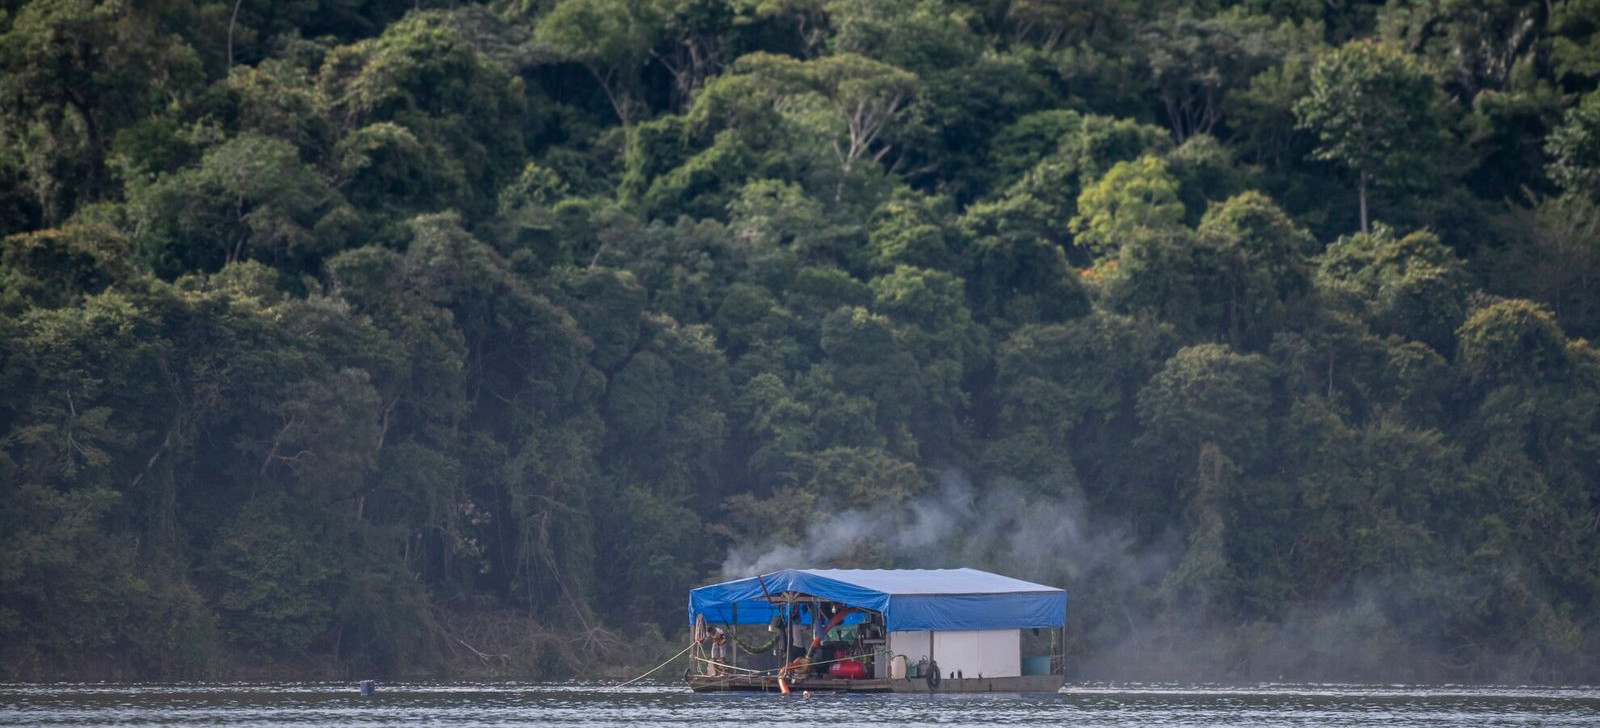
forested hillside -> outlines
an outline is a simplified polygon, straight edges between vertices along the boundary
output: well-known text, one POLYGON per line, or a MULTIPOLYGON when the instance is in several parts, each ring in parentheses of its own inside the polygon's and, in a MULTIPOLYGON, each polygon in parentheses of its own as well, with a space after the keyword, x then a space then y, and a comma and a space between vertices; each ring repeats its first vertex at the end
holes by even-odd
POLYGON ((1600 330, 1600 4, 1593 0, 533 0, 0 0, 0 677, 196 678, 251 674, 560 676, 658 660, 683 643, 686 589, 762 566, 977 566, 1068 588, 1074 674, 1082 678, 1600 681, 1600 354, 1587 340, 1600 330))

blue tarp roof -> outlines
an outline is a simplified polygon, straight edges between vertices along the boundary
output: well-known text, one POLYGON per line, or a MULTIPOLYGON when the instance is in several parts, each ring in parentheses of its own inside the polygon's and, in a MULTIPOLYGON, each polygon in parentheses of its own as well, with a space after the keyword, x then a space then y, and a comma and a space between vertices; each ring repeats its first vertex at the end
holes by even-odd
POLYGON ((768 624, 777 610, 765 597, 791 591, 883 613, 888 631, 1004 629, 1063 626, 1065 619, 1066 595, 1063 590, 969 568, 929 570, 894 570, 792 569, 696 588, 689 595, 689 622, 701 614, 709 624, 768 624))

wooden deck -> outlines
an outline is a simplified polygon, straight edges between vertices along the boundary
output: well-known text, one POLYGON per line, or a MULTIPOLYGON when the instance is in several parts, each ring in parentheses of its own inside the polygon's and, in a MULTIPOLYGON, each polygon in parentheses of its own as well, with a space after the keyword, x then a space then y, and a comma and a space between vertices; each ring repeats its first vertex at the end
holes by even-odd
MULTIPOLYGON (((921 678, 903 679, 847 679, 812 677, 789 684, 792 691, 867 693, 981 693, 985 692, 1008 693, 1054 693, 1065 683, 1062 675, 1032 675, 1016 677, 979 678, 944 678, 935 689, 921 678)), ((760 692, 781 693, 776 677, 769 675, 754 676, 742 675, 720 676, 692 675, 688 678, 689 687, 695 692, 760 692)))

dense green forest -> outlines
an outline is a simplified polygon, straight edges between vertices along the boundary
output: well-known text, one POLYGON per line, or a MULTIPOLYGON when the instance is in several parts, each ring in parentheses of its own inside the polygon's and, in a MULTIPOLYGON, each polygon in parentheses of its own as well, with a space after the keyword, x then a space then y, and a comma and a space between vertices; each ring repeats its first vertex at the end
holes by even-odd
POLYGON ((767 566, 978 567, 1067 587, 1076 677, 1600 681, 1600 353, 1587 341, 1600 327, 1600 1, 1462 0, 0 0, 0 678, 186 678, 260 674, 564 676, 657 661, 683 643, 686 589, 767 566))

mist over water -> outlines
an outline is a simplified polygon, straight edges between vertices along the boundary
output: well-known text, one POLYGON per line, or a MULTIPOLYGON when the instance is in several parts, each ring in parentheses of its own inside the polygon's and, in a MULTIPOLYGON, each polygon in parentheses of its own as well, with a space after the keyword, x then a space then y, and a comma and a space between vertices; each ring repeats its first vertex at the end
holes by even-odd
MULTIPOLYGON (((1048 494, 1025 484, 1003 480, 978 487, 956 469, 941 471, 930 489, 908 502, 865 509, 834 509, 822 502, 809 517, 800 542, 739 544, 729 550, 722 566, 724 578, 732 579, 788 568, 978 568, 1067 589, 1070 679, 1215 681, 1386 681, 1416 683, 1449 681, 1450 648, 1428 611, 1429 575, 1398 583, 1355 583, 1322 600, 1310 599, 1272 620, 1227 618, 1211 611, 1210 584, 1180 582, 1187 543, 1178 533, 1139 543, 1126 523, 1097 517, 1075 490, 1048 494), (1405 614, 1407 634, 1400 636, 1394 614, 1405 614)), ((1517 654, 1494 661, 1494 672, 1476 677, 1473 682, 1537 682, 1517 654)))
POLYGON ((1249 688, 1170 685, 1075 685, 1065 694, 1019 695, 999 694, 782 697, 774 694, 694 695, 681 686, 658 684, 616 689, 596 683, 384 684, 372 698, 359 698, 354 684, 262 684, 150 686, 94 685, 0 686, 0 726, 151 726, 324 727, 360 725, 443 725, 471 727, 549 725, 580 725, 597 727, 803 725, 854 726, 1070 726, 1081 728, 1159 725, 1180 727, 1317 725, 1419 728, 1423 726, 1498 725, 1587 726, 1600 722, 1600 689, 1363 686, 1343 685, 1262 685, 1249 688))

